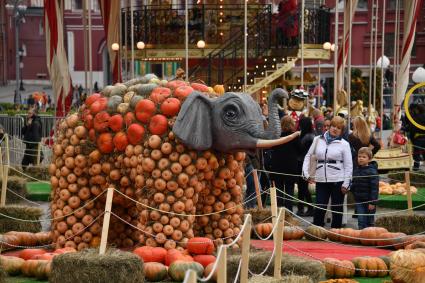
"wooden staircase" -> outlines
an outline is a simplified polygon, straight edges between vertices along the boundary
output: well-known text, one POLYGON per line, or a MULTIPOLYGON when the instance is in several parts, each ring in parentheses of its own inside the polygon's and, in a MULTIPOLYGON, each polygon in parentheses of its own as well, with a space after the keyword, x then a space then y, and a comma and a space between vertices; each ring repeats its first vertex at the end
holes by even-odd
POLYGON ((246 90, 244 91, 247 93, 252 94, 263 88, 265 86, 271 83, 278 78, 284 76, 284 74, 293 68, 298 58, 296 57, 287 57, 287 59, 285 63, 277 63, 276 66, 276 70, 266 70, 265 73, 265 77, 258 77, 254 78, 254 84, 252 85, 248 85, 246 90))

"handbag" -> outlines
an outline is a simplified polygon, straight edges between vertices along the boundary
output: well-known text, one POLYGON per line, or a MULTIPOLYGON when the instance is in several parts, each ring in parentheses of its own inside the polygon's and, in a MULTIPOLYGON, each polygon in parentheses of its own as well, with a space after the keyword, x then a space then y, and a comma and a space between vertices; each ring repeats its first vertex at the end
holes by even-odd
POLYGON ((318 137, 314 142, 312 155, 311 153, 310 158, 309 166, 308 170, 309 178, 313 180, 315 179, 317 165, 318 159, 317 161, 316 150, 318 141, 320 137, 318 137))

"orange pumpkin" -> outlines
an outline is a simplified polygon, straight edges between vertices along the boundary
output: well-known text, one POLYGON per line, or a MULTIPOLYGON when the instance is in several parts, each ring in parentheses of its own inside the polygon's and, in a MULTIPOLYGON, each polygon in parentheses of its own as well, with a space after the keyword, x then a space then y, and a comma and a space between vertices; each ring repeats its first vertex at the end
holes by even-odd
MULTIPOLYGON (((214 263, 210 263, 206 268, 205 266, 204 273, 204 278, 208 277, 212 271, 214 266, 214 263)), ((212 282, 217 282, 217 269, 215 269, 214 273, 211 278, 212 282)))
POLYGON ((271 223, 260 223, 256 225, 255 224, 255 229, 258 235, 262 237, 266 237, 269 236, 273 228, 273 224, 271 223))
POLYGON ((139 144, 143 138, 145 133, 145 129, 141 125, 133 123, 128 127, 127 132, 128 139, 130 144, 135 145, 139 144))
POLYGON ((93 125, 94 129, 98 132, 104 132, 108 130, 110 115, 105 111, 101 111, 95 115, 93 125))
POLYGON ((404 247, 407 238, 405 233, 393 233, 389 232, 387 233, 383 233, 379 235, 379 239, 377 241, 377 246, 388 246, 384 248, 391 248, 400 249, 404 247))
POLYGON ((150 133, 157 135, 162 135, 167 131, 168 127, 168 122, 167 118, 164 115, 158 114, 152 117, 149 124, 149 129, 150 133))
POLYGON ((123 132, 119 132, 114 136, 113 141, 114 145, 116 149, 120 151, 124 151, 126 148, 128 144, 128 140, 127 135, 123 132))
POLYGON ((180 100, 181 101, 183 100, 193 92, 194 90, 191 86, 183 85, 178 87, 174 90, 174 96, 180 100))
POLYGON ((101 97, 102 97, 102 95, 98 93, 93 93, 93 94, 88 96, 85 101, 85 105, 87 106, 91 106, 95 101, 101 97))
POLYGON ((5 272, 10 275, 17 275, 21 273, 21 269, 25 261, 24 259, 12 256, 4 256, 0 255, 0 265, 5 272))
POLYGON ((25 260, 28 260, 34 257, 34 256, 43 254, 47 253, 47 251, 43 249, 24 249, 19 253, 19 257, 25 260))
POLYGON ((379 239, 381 234, 386 233, 388 233, 388 230, 384 228, 380 227, 367 227, 369 228, 365 228, 360 231, 360 236, 361 240, 360 241, 362 245, 376 245, 377 243, 376 239, 379 239))
POLYGON ((165 99, 169 97, 171 95, 171 91, 169 88, 161 87, 156 87, 151 93, 149 98, 154 102, 158 104, 159 104, 165 101, 165 99))
POLYGON ((105 97, 99 97, 90 107, 90 111, 92 115, 94 115, 102 111, 107 109, 107 107, 108 99, 105 97))
POLYGON ((285 226, 284 229, 283 236, 283 240, 295 240, 302 239, 304 236, 304 230, 300 227, 285 226))
POLYGON ((110 153, 113 151, 114 147, 113 139, 111 134, 109 133, 101 133, 97 139, 97 146, 100 152, 105 153, 110 153))
POLYGON ((150 119, 156 111, 156 107, 154 102, 148 99, 142 99, 137 103, 135 111, 137 120, 141 121, 143 123, 148 123, 150 119))
MULTIPOLYGON (((117 114, 112 116, 111 116, 108 123, 109 123, 109 128, 113 130, 114 132, 118 132, 122 130, 124 122, 124 121, 123 117, 119 114, 117 114)), ((130 111, 129 113, 131 113, 130 111)))
POLYGON ((170 97, 172 98, 167 98, 161 105, 160 109, 163 114, 168 117, 171 117, 176 116, 180 109, 180 101, 179 99, 170 97))
POLYGON ((187 247, 189 253, 199 255, 211 255, 214 251, 215 249, 213 241, 211 239, 204 237, 195 237, 188 240, 187 247))
POLYGON ((354 276, 355 272, 355 267, 353 263, 347 260, 340 260, 333 258, 325 258, 323 261, 325 265, 326 271, 326 277, 329 278, 349 278, 354 276))
POLYGON ((305 231, 305 235, 306 239, 314 241, 321 240, 323 240, 327 238, 327 230, 322 227, 313 225, 312 225, 308 227, 307 228, 305 231))
POLYGON ((361 230, 357 230, 350 228, 341 228, 339 234, 340 232, 340 235, 339 240, 343 243, 353 244, 357 244, 360 243, 360 239, 359 241, 361 230))
POLYGON ((210 264, 215 262, 216 261, 216 257, 213 255, 195 255, 193 258, 194 261, 199 263, 205 268, 210 264))
POLYGON ((196 83, 191 83, 191 87, 195 90, 202 92, 209 92, 208 86, 204 85, 206 84, 196 83))

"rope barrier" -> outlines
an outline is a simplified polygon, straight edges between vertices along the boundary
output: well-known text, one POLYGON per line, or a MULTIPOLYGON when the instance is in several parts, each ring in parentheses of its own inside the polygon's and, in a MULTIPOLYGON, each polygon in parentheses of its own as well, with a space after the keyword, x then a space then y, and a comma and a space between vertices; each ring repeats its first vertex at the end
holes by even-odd
POLYGON ((217 268, 218 264, 218 260, 221 256, 222 250, 222 248, 219 248, 214 264, 210 273, 206 278, 201 278, 197 276, 197 279, 202 282, 207 282, 211 280, 217 268))
POLYGON ((270 258, 265 268, 261 273, 257 274, 253 273, 248 267, 248 272, 253 276, 261 276, 265 274, 269 267, 275 255, 276 248, 275 244, 274 246, 271 257, 270 258))
MULTIPOLYGON (((228 208, 219 211, 203 214, 185 214, 168 211, 161 210, 150 206, 140 202, 126 195, 120 191, 116 189, 114 189, 115 191, 123 196, 128 199, 140 205, 152 210, 167 214, 185 217, 195 217, 208 216, 218 214, 235 208, 239 206, 243 206, 244 205, 252 200, 256 199, 256 196, 253 196, 253 197, 246 200, 246 201, 228 208)), ((262 191, 261 194, 265 193, 267 191, 262 191)))
POLYGON ((33 201, 27 199, 23 196, 22 196, 19 194, 13 191, 12 189, 8 188, 7 189, 8 191, 22 199, 28 202, 29 203, 39 206, 40 206, 40 204, 33 201))
MULTIPOLYGON (((347 235, 342 235, 338 233, 328 230, 326 231, 330 234, 346 237, 344 238, 348 238, 356 240, 374 240, 378 241, 380 240, 384 241, 401 239, 404 238, 408 238, 414 236, 419 236, 425 234, 425 231, 420 232, 415 234, 398 237, 392 238, 377 238, 371 239, 358 237, 354 237, 347 235)), ((317 226, 315 225, 307 220, 306 220, 301 217, 290 211, 287 211, 296 218, 301 220, 306 223, 310 225, 317 226)))
POLYGON ((0 213, 0 217, 1 216, 14 220, 18 221, 34 223, 39 222, 48 222, 57 220, 62 219, 69 216, 74 214, 75 212, 80 210, 84 208, 90 204, 92 202, 93 202, 103 194, 107 191, 105 190, 91 200, 87 202, 81 207, 78 208, 74 210, 68 214, 58 217, 47 219, 33 220, 16 218, 12 216, 7 215, 2 213, 0 213))
MULTIPOLYGON (((44 245, 34 246, 25 246, 10 244, 6 242, 0 240, 0 244, 3 245, 10 246, 16 248, 30 249, 39 248, 45 248, 50 247, 55 245, 55 243, 48 244, 44 245)), ((78 235, 82 232, 89 228, 92 224, 96 222, 102 215, 103 217, 104 212, 103 212, 100 214, 95 218, 86 226, 75 234, 67 238, 65 238, 65 241, 67 241, 78 235)))
POLYGON ((27 174, 22 171, 18 170, 13 167, 9 167, 9 168, 18 173, 33 180, 43 183, 50 184, 50 181, 41 180, 31 176, 27 174))
MULTIPOLYGON (((291 198, 293 200, 297 200, 297 201, 320 210, 328 211, 333 213, 345 215, 348 215, 353 214, 348 212, 346 213, 342 212, 328 209, 327 208, 323 208, 314 204, 309 203, 292 196, 286 193, 278 188, 276 188, 276 190, 291 198)), ((407 209, 394 211, 379 213, 375 213, 374 216, 389 215, 390 215, 406 211, 408 211, 419 208, 420 207, 424 207, 425 203, 424 203, 409 209, 407 209)), ((365 216, 369 216, 372 214, 363 214, 357 213, 354 215, 365 216)), ((339 205, 342 207, 343 205, 344 204, 339 205)), ((278 198, 282 198, 280 197, 278 196, 278 198)))
POLYGON ((326 261, 322 259, 312 255, 299 249, 287 244, 284 245, 300 253, 319 261, 326 264, 329 264, 343 268, 351 270, 359 271, 374 272, 390 272, 390 270, 386 269, 377 270, 371 269, 354 268, 350 267, 344 266, 326 261))
POLYGON ((240 273, 241 269, 242 257, 239 261, 237 272, 235 276, 235 278, 233 282, 234 283, 236 283, 238 280, 240 273))
MULTIPOLYGON (((270 232, 269 236, 268 236, 264 238, 260 236, 257 232, 255 228, 253 230, 254 232, 258 238, 259 239, 263 241, 268 240, 269 240, 274 233, 276 228, 277 228, 277 224, 280 220, 281 215, 280 214, 277 218, 277 219, 274 226, 273 227, 272 231, 270 232)), ((270 217, 273 218, 273 217, 274 216, 270 217)))

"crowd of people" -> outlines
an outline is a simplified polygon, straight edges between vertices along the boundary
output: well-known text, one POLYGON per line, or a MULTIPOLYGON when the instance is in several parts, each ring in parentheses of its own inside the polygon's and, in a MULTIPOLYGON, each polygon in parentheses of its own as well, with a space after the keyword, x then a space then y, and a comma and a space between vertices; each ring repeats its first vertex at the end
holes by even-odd
POLYGON ((372 161, 373 155, 381 149, 381 144, 374 136, 366 119, 362 116, 354 117, 350 122, 350 128, 346 119, 329 111, 323 112, 316 108, 310 115, 304 114, 296 122, 289 113, 281 112, 281 137, 300 131, 299 137, 287 143, 262 152, 257 152, 256 156, 251 155, 245 172, 247 176, 247 190, 245 196, 246 200, 251 199, 245 206, 250 207, 256 206, 255 197, 255 191, 251 174, 252 168, 264 169, 259 175, 261 187, 265 189, 274 184, 277 188, 277 204, 292 212, 296 203, 297 207, 296 214, 300 216, 313 216, 313 223, 318 226, 324 226, 327 220, 326 211, 332 210, 331 228, 341 228, 347 223, 347 217, 343 217, 347 202, 347 194, 352 193, 355 200, 355 211, 359 228, 373 226, 379 189, 379 180, 376 162, 372 161), (308 184, 315 184, 316 199, 314 206, 308 184), (295 183, 298 189, 298 196, 295 195, 295 183))

